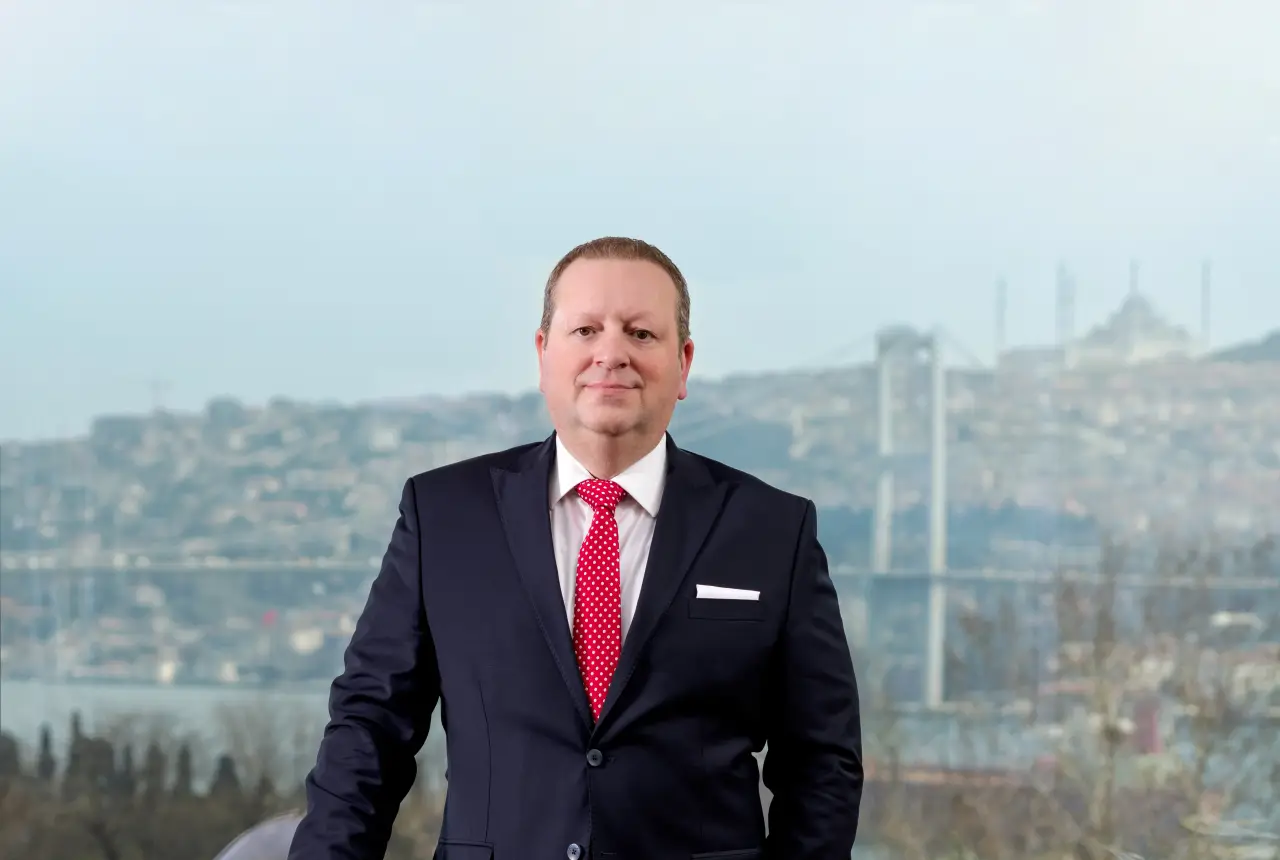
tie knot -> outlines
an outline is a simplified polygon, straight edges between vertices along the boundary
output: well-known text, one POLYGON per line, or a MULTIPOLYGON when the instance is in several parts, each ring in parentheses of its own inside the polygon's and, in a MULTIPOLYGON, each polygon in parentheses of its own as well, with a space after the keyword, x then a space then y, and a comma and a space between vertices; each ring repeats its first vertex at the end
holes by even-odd
POLYGON ((579 496, 596 512, 611 512, 615 510, 619 502, 626 494, 621 486, 611 481, 599 479, 589 479, 579 483, 576 488, 579 496))

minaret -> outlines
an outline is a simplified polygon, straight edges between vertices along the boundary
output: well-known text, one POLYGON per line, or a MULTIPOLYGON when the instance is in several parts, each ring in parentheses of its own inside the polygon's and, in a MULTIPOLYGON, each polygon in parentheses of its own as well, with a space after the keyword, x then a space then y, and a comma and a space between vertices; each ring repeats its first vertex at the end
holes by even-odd
POLYGON ((1069 353, 1074 339, 1074 312, 1075 290, 1074 280, 1065 263, 1060 263, 1057 269, 1056 280, 1056 332, 1057 346, 1061 351, 1064 365, 1070 365, 1069 353))
POLYGON ((1201 273, 1201 338, 1200 349, 1205 352, 1209 351, 1211 344, 1210 332, 1211 288, 1212 266, 1211 261, 1206 259, 1202 264, 1201 273))
POLYGON ((1003 278, 997 282, 996 291, 995 326, 995 350, 994 359, 997 367, 1005 350, 1007 345, 1006 340, 1007 283, 1003 278))

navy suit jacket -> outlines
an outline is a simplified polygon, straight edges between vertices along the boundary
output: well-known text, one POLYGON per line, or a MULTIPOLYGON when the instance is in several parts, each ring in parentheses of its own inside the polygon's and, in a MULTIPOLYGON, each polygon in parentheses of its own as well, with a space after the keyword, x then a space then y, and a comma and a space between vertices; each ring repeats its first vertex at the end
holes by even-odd
POLYGON ((682 450, 667 436, 669 471, 638 606, 599 721, 593 722, 574 654, 553 552, 547 487, 556 451, 553 438, 435 469, 407 480, 390 544, 331 691, 329 722, 306 786, 308 808, 292 843, 289 860, 381 860, 400 804, 415 778, 414 754, 422 747, 437 703, 446 737, 449 782, 436 860, 848 860, 856 834, 863 779, 858 693, 838 601, 817 536, 815 505, 732 468, 682 450), (757 590, 757 601, 697 598, 697 584, 757 590), (772 794, 766 830, 754 755, 768 744, 762 778, 772 794))

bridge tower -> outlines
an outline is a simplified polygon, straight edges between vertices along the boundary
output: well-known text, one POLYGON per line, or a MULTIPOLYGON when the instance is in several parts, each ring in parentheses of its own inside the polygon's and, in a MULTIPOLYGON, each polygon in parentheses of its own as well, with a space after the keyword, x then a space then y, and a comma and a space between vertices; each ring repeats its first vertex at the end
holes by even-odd
POLYGON ((938 330, 926 335, 904 328, 882 330, 877 336, 876 364, 878 381, 877 438, 879 456, 877 490, 873 519, 871 573, 872 577, 892 575, 892 529, 895 493, 895 462, 900 458, 895 445, 893 416, 895 368, 917 366, 927 361, 930 375, 930 499, 928 537, 929 577, 922 698, 926 707, 936 708, 942 703, 945 659, 947 536, 947 393, 942 332, 938 330))

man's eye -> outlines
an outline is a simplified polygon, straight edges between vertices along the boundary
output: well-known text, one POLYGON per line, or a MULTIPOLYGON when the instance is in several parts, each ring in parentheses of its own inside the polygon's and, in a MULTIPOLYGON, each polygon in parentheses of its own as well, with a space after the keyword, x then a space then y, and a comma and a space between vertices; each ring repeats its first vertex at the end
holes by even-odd
POLYGON ((653 335, 652 333, 646 330, 637 330, 634 334, 634 336, 640 339, 644 340, 648 339, 652 339, 653 335))
POLYGON ((581 327, 575 330, 574 333, 580 335, 586 335, 591 333, 592 329, 588 326, 586 327, 581 327))

